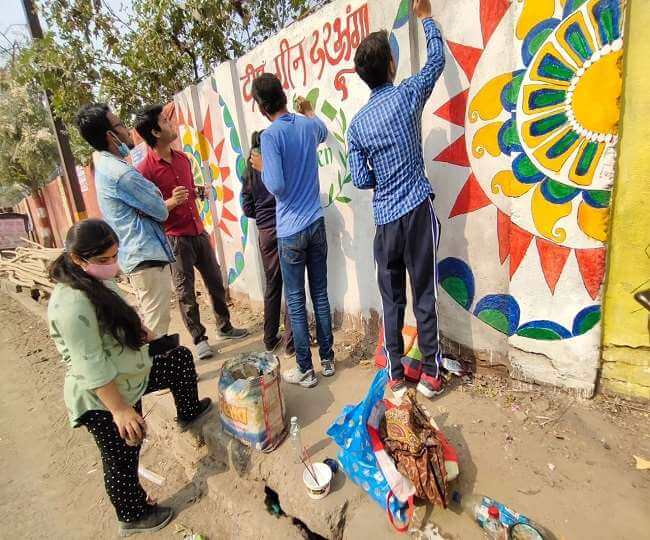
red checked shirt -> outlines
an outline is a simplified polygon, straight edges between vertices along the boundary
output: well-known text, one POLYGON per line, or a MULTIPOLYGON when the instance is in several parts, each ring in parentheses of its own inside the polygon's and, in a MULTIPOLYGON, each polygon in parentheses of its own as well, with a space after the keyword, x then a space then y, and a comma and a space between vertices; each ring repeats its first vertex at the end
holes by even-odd
POLYGON ((164 224, 166 235, 171 236, 197 236, 203 233, 204 229, 196 204, 196 193, 190 161, 183 153, 175 150, 171 150, 171 164, 149 148, 147 155, 136 167, 142 175, 157 186, 166 200, 170 198, 174 189, 178 186, 186 187, 189 192, 188 200, 171 210, 168 218, 164 224))

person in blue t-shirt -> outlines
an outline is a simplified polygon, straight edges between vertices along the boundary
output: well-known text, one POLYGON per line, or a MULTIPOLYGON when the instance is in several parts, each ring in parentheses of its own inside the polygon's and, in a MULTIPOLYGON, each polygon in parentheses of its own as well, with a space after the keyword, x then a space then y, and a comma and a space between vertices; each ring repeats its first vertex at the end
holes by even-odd
POLYGON ((254 81, 252 92, 260 111, 272 123, 261 135, 261 154, 252 154, 251 165, 262 172, 263 185, 276 197, 276 225, 281 269, 294 337, 297 367, 284 372, 283 377, 286 382, 309 388, 317 384, 312 362, 306 309, 305 280, 305 268, 308 274, 311 297, 314 307, 323 376, 332 376, 335 370, 334 366, 333 339, 330 306, 327 291, 327 244, 324 218, 319 196, 320 190, 317 166, 317 146, 325 141, 328 132, 325 124, 316 117, 309 102, 300 98, 296 101, 300 114, 288 113, 287 98, 280 81, 275 75, 264 73, 254 81))

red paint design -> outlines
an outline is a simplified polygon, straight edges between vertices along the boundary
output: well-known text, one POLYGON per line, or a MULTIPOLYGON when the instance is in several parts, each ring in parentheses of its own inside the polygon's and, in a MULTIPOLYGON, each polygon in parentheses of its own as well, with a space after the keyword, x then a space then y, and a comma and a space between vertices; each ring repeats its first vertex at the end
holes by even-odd
POLYGON ((596 300, 605 275, 606 264, 606 249, 604 248, 586 249, 576 249, 575 252, 580 272, 586 289, 593 300, 596 300))
POLYGON ((465 116, 467 105, 468 90, 465 90, 452 98, 435 111, 434 115, 444 119, 451 123, 461 126, 464 126, 465 116))
POLYGON ((510 217, 500 210, 497 210, 497 229, 499 248, 499 256, 501 264, 504 264, 509 254, 510 244, 510 217))
POLYGON ((536 244, 542 268, 546 282, 552 294, 554 294, 557 283, 568 259, 571 249, 566 247, 555 244, 547 240, 537 237, 536 244))
POLYGON ((215 156, 218 163, 220 163, 222 159, 223 151, 225 140, 226 139, 222 139, 221 141, 214 149, 215 156))
POLYGON ((449 215, 449 219, 459 215, 470 213, 491 204, 491 202, 472 173, 464 185, 459 194, 449 215))
POLYGON ((511 222, 510 224, 509 245, 510 268, 509 270, 510 278, 511 280, 521 263, 529 247, 533 237, 533 235, 511 222))
MULTIPOLYGON (((345 14, 325 23, 322 27, 314 30, 311 35, 312 45, 307 56, 304 46, 305 38, 291 45, 287 39, 280 40, 278 53, 272 60, 275 75, 280 79, 285 90, 295 89, 294 75, 299 69, 302 73, 301 87, 307 85, 307 71, 313 71, 316 79, 321 80, 326 65, 337 66, 350 63, 354 52, 362 41, 369 33, 369 26, 368 4, 363 4, 355 10, 348 4, 345 14)), ((247 64, 244 75, 240 78, 242 95, 245 102, 252 102, 251 90, 254 79, 266 71, 267 62, 263 61, 259 65, 247 64)), ((351 66, 342 68, 334 77, 334 88, 342 93, 342 100, 346 99, 349 93, 344 75, 355 73, 351 66)))
POLYGON ((202 132, 203 135, 207 140, 212 148, 213 144, 213 136, 211 122, 210 107, 208 106, 204 120, 202 132))
POLYGON ((227 180, 230 174, 230 168, 228 167, 220 167, 220 172, 222 180, 223 181, 227 180))
POLYGON ((232 200, 234 196, 234 192, 228 187, 223 185, 222 190, 223 198, 223 202, 224 204, 232 200))
POLYGON ((506 12, 510 5, 510 0, 480 0, 480 15, 483 40, 483 44, 486 45, 494 31, 506 12))
POLYGON ((225 207, 223 207, 221 216, 222 220, 225 220, 234 221, 234 222, 238 221, 236 216, 229 210, 225 207))
POLYGON ((343 69, 338 72, 335 77, 334 81, 334 85, 335 89, 342 92, 342 101, 346 100, 349 94, 346 82, 345 76, 349 74, 355 74, 355 69, 343 69))
POLYGON ((473 47, 449 41, 446 41, 452 54, 466 75, 469 81, 471 81, 477 64, 484 50, 473 47))
POLYGON ((223 219, 219 221, 218 228, 220 229, 226 234, 230 237, 232 238, 232 234, 231 233, 228 229, 226 225, 224 223, 223 219))
POLYGON ((467 153, 465 140, 465 136, 464 134, 442 151, 439 155, 434 158, 434 161, 444 162, 460 166, 470 167, 470 165, 467 153))

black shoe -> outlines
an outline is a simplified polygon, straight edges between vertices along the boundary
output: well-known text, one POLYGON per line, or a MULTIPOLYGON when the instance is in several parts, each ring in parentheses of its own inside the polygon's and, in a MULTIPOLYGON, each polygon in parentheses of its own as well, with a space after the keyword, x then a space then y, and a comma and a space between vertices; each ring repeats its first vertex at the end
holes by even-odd
POLYGON ((265 344, 265 351, 268 353, 273 353, 278 347, 282 340, 279 336, 275 336, 275 337, 270 344, 265 344))
POLYGON ((119 536, 126 537, 135 534, 142 533, 155 532, 165 527, 171 520, 173 516, 173 512, 171 508, 157 505, 153 506, 147 505, 147 509, 144 515, 138 520, 134 522, 119 522, 119 536))
POLYGON ((181 432, 183 432, 187 430, 193 422, 197 420, 203 416, 212 409, 213 403, 210 398, 204 398, 199 401, 199 412, 192 418, 187 420, 183 420, 177 419, 177 423, 179 427, 181 432))
POLYGON ((234 340, 243 338, 249 335, 248 330, 232 327, 226 331, 217 331, 217 338, 219 341, 230 340, 234 340))

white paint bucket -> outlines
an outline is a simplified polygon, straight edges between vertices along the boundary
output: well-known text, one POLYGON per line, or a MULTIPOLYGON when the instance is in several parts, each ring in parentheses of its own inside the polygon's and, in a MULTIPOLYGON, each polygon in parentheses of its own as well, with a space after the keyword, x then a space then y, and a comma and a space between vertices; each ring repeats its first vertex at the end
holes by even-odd
POLYGON ((308 490, 308 494, 311 498, 316 500, 324 498, 330 491, 330 485, 332 477, 332 471, 325 463, 313 463, 312 471, 317 481, 315 482, 314 478, 306 468, 303 472, 303 481, 308 490))

